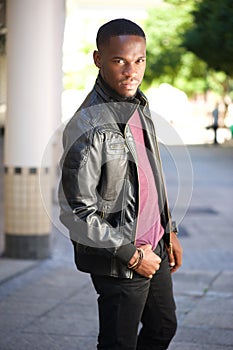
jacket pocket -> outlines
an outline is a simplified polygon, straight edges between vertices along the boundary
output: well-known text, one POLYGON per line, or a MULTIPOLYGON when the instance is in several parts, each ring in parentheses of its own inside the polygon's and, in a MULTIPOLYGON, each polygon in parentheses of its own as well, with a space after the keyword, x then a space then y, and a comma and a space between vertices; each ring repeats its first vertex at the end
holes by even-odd
POLYGON ((128 149, 126 145, 125 140, 122 135, 118 133, 108 132, 108 133, 105 146, 106 146, 106 153, 112 155, 127 155, 128 151, 128 149))

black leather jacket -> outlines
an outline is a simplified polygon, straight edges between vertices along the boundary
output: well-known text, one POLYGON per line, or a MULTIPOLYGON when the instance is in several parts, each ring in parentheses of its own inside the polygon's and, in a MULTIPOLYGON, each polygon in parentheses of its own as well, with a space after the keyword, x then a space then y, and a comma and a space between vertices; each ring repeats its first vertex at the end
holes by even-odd
POLYGON ((76 266, 81 271, 110 276, 132 278, 132 271, 126 267, 136 249, 134 245, 137 227, 137 218, 139 203, 139 191, 136 150, 133 138, 128 124, 128 120, 137 108, 140 115, 144 131, 145 144, 154 175, 157 188, 161 215, 161 222, 164 229, 164 239, 167 244, 170 238, 171 224, 158 147, 153 123, 151 119, 147 100, 139 89, 136 97, 130 100, 120 97, 105 84, 101 77, 98 77, 93 89, 77 112, 65 128, 63 136, 64 153, 61 161, 62 175, 59 189, 60 213, 60 220, 69 230, 71 239, 74 245, 76 266))

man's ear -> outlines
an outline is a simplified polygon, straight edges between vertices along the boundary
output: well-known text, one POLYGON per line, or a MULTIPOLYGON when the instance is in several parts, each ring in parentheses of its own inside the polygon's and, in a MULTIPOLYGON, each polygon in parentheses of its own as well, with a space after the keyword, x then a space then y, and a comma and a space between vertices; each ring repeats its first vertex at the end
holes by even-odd
POLYGON ((99 52, 100 51, 95 50, 93 53, 93 56, 94 62, 97 68, 98 67, 100 70, 101 66, 101 56, 99 52))

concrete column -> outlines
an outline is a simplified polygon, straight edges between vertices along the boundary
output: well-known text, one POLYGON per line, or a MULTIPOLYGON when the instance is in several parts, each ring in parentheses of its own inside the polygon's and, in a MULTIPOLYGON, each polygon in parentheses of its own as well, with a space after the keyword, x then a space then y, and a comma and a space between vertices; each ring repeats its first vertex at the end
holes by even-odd
POLYGON ((50 218, 44 207, 39 184, 39 178, 40 174, 48 197, 45 202, 50 201, 51 191, 51 179, 52 157, 46 157, 46 163, 43 156, 44 151, 61 115, 62 69, 62 50, 65 10, 65 0, 7 0, 7 71, 7 116, 5 134, 4 160, 5 172, 5 255, 9 257, 26 259, 45 258, 50 256, 50 218))

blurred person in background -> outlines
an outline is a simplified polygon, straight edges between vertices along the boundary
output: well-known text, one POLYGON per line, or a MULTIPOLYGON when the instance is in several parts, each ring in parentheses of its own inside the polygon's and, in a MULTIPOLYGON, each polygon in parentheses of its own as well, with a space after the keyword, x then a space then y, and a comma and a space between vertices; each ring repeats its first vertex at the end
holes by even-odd
POLYGON ((213 129, 214 133, 214 144, 218 144, 217 135, 217 131, 219 127, 219 106, 217 103, 214 109, 211 114, 213 123, 205 128, 208 129, 206 130, 213 129))

